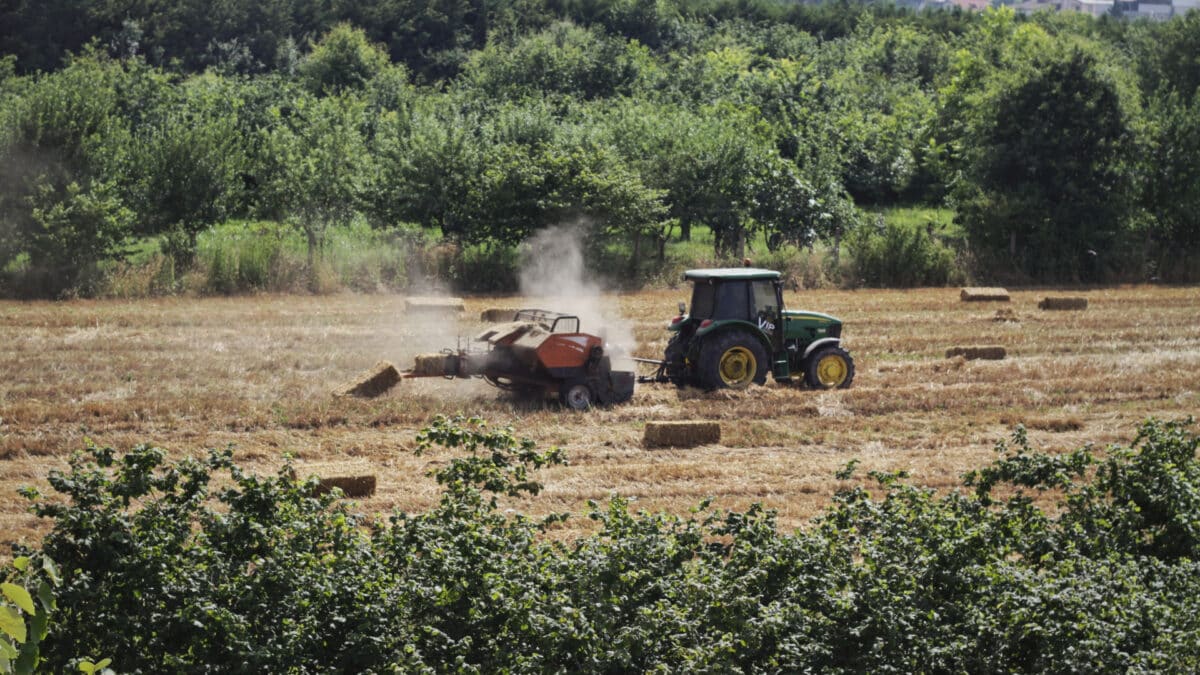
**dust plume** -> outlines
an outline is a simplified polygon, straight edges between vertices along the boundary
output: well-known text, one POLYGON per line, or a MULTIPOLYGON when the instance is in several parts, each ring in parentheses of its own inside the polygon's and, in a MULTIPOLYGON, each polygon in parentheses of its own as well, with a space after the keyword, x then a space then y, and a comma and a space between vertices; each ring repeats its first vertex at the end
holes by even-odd
POLYGON ((581 322, 581 331, 601 336, 609 347, 631 354, 636 347, 632 323, 622 315, 616 298, 604 295, 602 286, 594 277, 595 272, 587 268, 584 247, 587 223, 581 221, 546 228, 521 245, 520 289, 530 305, 539 308, 578 315, 581 322))

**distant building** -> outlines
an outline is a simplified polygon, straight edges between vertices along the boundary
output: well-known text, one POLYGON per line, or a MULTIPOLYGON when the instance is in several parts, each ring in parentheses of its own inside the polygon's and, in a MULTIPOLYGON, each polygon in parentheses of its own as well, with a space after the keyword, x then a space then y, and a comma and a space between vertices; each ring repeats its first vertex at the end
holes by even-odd
MULTIPOLYGON (((1012 5, 1014 11, 1024 15, 1030 15, 1040 11, 1060 11, 1063 7, 1059 0, 1028 0, 1012 5)), ((1195 1, 1200 2, 1200 0, 1195 1)))
POLYGON ((1065 6, 1069 9, 1097 17, 1102 16, 1111 12, 1114 6, 1114 0, 1068 0, 1065 6))
POLYGON ((1161 1, 1139 0, 1136 14, 1130 15, 1139 18, 1145 18, 1157 21, 1163 21, 1170 18, 1173 13, 1173 8, 1170 0, 1161 1))
POLYGON ((1200 9, 1200 0, 1175 0, 1173 4, 1173 14, 1177 16, 1181 16, 1194 9, 1200 9))

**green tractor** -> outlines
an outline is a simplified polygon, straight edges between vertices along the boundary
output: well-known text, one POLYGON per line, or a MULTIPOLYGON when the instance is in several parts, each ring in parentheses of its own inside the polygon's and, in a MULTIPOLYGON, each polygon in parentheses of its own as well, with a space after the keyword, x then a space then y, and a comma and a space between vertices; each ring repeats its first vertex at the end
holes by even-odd
POLYGON ((659 367, 652 380, 711 389, 748 387, 751 383, 764 384, 769 370, 777 382, 789 383, 801 378, 809 387, 821 389, 845 388, 850 386, 855 372, 853 359, 841 345, 842 321, 832 316, 817 312, 784 309, 780 272, 750 268, 689 270, 683 277, 694 284, 690 310, 680 302, 679 313, 667 327, 672 333, 663 361, 654 361, 659 367))

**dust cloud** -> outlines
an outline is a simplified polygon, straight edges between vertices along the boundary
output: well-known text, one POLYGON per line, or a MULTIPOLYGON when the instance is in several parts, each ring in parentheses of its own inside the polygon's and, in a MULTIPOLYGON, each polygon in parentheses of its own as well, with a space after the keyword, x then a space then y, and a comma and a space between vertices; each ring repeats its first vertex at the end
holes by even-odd
POLYGON ((616 298, 604 295, 602 286, 588 269, 585 260, 584 242, 588 225, 585 220, 546 228, 521 245, 520 289, 529 306, 576 315, 580 317, 582 332, 598 335, 606 342, 606 351, 616 354, 622 353, 631 354, 636 346, 632 323, 622 315, 616 298))

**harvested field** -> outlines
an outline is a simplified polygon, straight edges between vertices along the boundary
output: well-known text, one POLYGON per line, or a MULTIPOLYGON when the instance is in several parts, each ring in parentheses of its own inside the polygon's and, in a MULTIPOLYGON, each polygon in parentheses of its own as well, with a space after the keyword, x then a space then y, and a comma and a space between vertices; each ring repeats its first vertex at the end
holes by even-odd
POLYGON ((455 297, 446 298, 439 297, 410 297, 405 300, 405 310, 409 313, 453 314, 462 312, 466 309, 463 300, 455 297))
MULTIPOLYGON (((829 312, 846 320, 844 337, 857 362, 852 388, 820 393, 770 383, 738 392, 679 391, 668 385, 640 385, 630 404, 583 413, 563 412, 556 402, 532 403, 500 392, 479 381, 414 379, 374 399, 334 398, 328 392, 384 359, 406 367, 416 355, 455 346, 455 334, 472 335, 483 329, 476 319, 487 306, 522 306, 519 298, 466 298, 463 320, 412 321, 402 296, 266 297, 0 304, 0 540, 35 542, 41 531, 16 489, 29 484, 52 496, 45 477, 88 439, 122 449, 151 441, 178 457, 233 443, 237 460, 251 471, 276 471, 289 451, 302 475, 307 463, 320 462, 330 476, 376 476, 375 494, 358 501, 369 515, 430 508, 439 493, 427 471, 445 464, 454 451, 438 449, 414 456, 415 434, 437 414, 477 414, 546 446, 563 446, 571 463, 538 474, 546 489, 534 500, 514 505, 535 515, 563 511, 583 513, 586 501, 619 493, 635 499, 634 508, 685 513, 707 495, 720 507, 743 508, 755 501, 778 510, 782 527, 801 526, 824 506, 835 490, 855 484, 833 477, 850 459, 861 459, 858 477, 868 470, 908 470, 916 482, 943 490, 956 485, 962 473, 992 460, 994 443, 1021 421, 1035 445, 1053 450, 1131 440, 1137 422, 1150 415, 1175 418, 1200 411, 1200 289, 1138 287, 1088 290, 1087 312, 1032 312, 1018 323, 992 323, 976 304, 955 302, 949 289, 787 292, 788 306, 829 312), (705 420, 722 424, 721 442, 690 449, 643 449, 646 421, 705 420), (947 345, 999 345, 1009 352, 1004 362, 944 359, 947 345)), ((668 338, 664 326, 687 293, 681 289, 615 296, 633 324, 640 357, 658 358, 668 338)), ((586 517, 572 517, 554 532, 565 539, 595 526, 586 517)), ((1013 291, 1014 307, 1033 307, 1046 292, 1013 291)))

